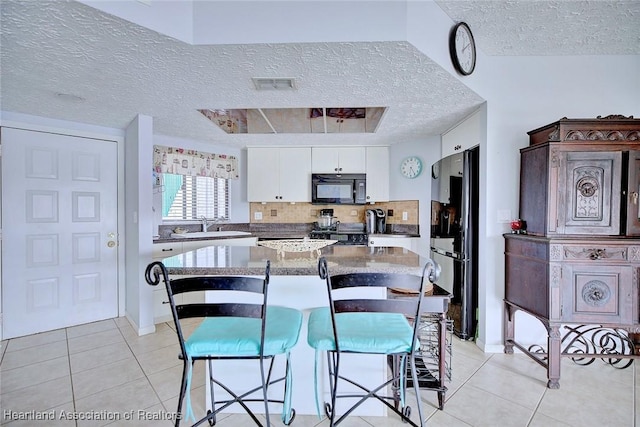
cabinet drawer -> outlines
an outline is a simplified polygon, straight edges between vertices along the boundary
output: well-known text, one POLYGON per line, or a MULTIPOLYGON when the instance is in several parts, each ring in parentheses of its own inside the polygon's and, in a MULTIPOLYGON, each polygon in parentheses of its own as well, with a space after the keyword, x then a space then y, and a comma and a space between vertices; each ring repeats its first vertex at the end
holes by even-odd
POLYGON ((508 238, 506 241, 506 252, 513 256, 519 256, 529 258, 533 258, 545 261, 549 259, 549 248, 546 241, 538 241, 508 238))
POLYGON ((170 242, 168 243, 159 243, 153 244, 152 248, 152 257, 155 259, 160 259, 172 256, 179 254, 183 252, 183 242, 170 242))
POLYGON ((594 244, 589 246, 579 245, 563 245, 563 252, 562 250, 563 259, 567 261, 592 261, 600 263, 606 263, 627 262, 629 259, 629 247, 625 245, 618 246, 597 244, 595 241, 594 244))
POLYGON ((592 263, 567 263, 563 268, 562 276, 563 285, 562 320, 567 322, 611 324, 634 324, 634 307, 637 307, 638 298, 632 266, 596 265, 592 263))

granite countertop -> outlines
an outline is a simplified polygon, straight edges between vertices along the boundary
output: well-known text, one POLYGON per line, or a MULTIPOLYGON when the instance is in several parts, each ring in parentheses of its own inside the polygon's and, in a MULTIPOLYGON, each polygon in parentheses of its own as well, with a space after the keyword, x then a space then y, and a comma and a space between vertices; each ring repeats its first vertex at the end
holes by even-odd
MULTIPOLYGON (((162 260, 171 275, 263 275, 267 260, 271 261, 271 275, 318 276, 318 258, 315 252, 286 253, 284 257, 280 256, 276 250, 258 246, 211 246, 169 257, 162 260)), ((330 274, 359 272, 402 273, 421 275, 423 267, 428 259, 406 249, 395 247, 381 247, 371 248, 364 246, 332 245, 321 249, 321 255, 327 259, 330 274)))
MULTIPOLYGON (((228 239, 242 237, 256 237, 260 240, 301 239, 309 236, 310 231, 313 229, 313 223, 279 224, 252 224, 244 223, 232 224, 224 223, 214 228, 219 228, 224 231, 240 231, 249 232, 249 235, 233 236, 201 237, 190 237, 178 238, 184 240, 213 240, 228 239)), ((420 237, 418 227, 414 225, 393 225, 388 228, 389 233, 381 234, 373 234, 369 236, 394 237, 420 237)), ((162 225, 160 231, 160 235, 153 240, 153 243, 161 243, 174 242, 179 239, 171 237, 172 230, 177 225, 162 225)), ((197 232, 201 230, 201 225, 195 224, 181 226, 191 232, 197 232)))

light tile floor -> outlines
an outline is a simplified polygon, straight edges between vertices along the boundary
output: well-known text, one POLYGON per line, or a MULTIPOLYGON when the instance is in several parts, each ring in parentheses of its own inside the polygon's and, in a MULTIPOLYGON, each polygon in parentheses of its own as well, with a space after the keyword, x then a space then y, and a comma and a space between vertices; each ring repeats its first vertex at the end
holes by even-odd
MULTIPOLYGON (((170 426, 173 422, 161 419, 175 410, 181 373, 176 336, 169 324, 159 324, 154 334, 138 337, 124 317, 3 341, 0 350, 0 425, 15 426, 170 426), (27 421, 12 419, 20 415, 33 417, 27 421), (54 418, 42 421, 33 420, 34 416, 54 418), (86 419, 88 415, 102 419, 86 419)), ((484 426, 519 427, 582 426, 640 426, 640 372, 637 361, 627 369, 615 369, 598 360, 588 366, 577 365, 567 358, 562 360, 561 387, 558 391, 547 389, 544 369, 524 355, 485 354, 472 342, 466 342, 453 338, 452 380, 449 385, 444 410, 438 410, 436 394, 428 391, 422 393, 428 426, 484 426)), ((346 427, 406 427, 397 416, 386 417, 353 417, 342 423, 346 427)), ((204 378, 203 363, 198 363, 194 374, 193 397, 196 415, 204 413, 201 405, 196 402, 204 402, 204 378)), ((245 415, 229 415, 218 419, 217 425, 223 427, 250 426, 253 422, 245 415)), ((328 426, 328 422, 313 416, 298 415, 292 425, 301 427, 328 426)), ((282 425, 279 416, 274 415, 273 425, 282 425)), ((413 404, 412 419, 418 411, 413 404)))

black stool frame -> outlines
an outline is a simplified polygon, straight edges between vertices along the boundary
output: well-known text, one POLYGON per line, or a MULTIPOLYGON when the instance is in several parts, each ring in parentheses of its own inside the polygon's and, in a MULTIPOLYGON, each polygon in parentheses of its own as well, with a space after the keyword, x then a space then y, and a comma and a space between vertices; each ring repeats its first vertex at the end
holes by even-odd
MULTIPOLYGON (((244 402, 264 402, 266 422, 267 427, 271 426, 268 403, 284 404, 284 400, 268 399, 268 389, 271 385, 284 381, 287 376, 271 379, 275 355, 263 355, 266 321, 267 293, 270 275, 270 263, 267 259, 264 279, 254 277, 232 276, 212 276, 192 277, 170 280, 164 263, 156 261, 148 265, 145 272, 145 280, 154 287, 160 283, 161 277, 165 284, 181 351, 179 358, 183 360, 183 368, 181 386, 177 407, 175 427, 179 427, 183 416, 182 406, 187 389, 188 358, 180 319, 199 317, 219 317, 223 316, 248 317, 262 319, 260 351, 258 356, 210 356, 192 357, 192 368, 196 360, 206 360, 209 368, 209 380, 212 410, 207 410, 207 415, 195 422, 192 426, 198 426, 207 420, 211 426, 216 425, 216 415, 234 403, 239 403, 258 426, 264 426, 244 402), (242 394, 238 395, 213 376, 213 360, 259 360, 262 384, 242 394), (216 290, 239 291, 258 293, 263 295, 263 304, 231 303, 208 303, 176 304, 174 296, 180 294, 191 292, 212 291, 216 290), (218 385, 234 398, 230 400, 215 401, 214 384, 218 385), (263 398, 245 398, 258 391, 262 391, 263 398), (270 361, 267 372, 265 372, 265 359, 270 361)), ((289 426, 295 417, 295 410, 291 409, 283 423, 289 426)), ((288 361, 284 371, 289 372, 290 367, 288 361)))
POLYGON ((417 372, 415 366, 421 309, 428 280, 435 282, 439 273, 439 266, 430 259, 424 267, 422 276, 392 273, 358 273, 330 275, 325 258, 320 258, 318 267, 320 277, 326 280, 327 284, 332 325, 336 351, 327 351, 327 356, 331 394, 331 402, 325 402, 325 412, 330 420, 330 426, 337 426, 360 405, 370 398, 377 399, 401 417, 403 421, 413 426, 418 427, 410 418, 411 408, 407 405, 399 409, 401 399, 400 390, 406 390, 406 375, 401 374, 410 371, 414 390, 416 394, 420 426, 424 425, 417 372), (380 354, 378 353, 357 353, 340 350, 339 335, 334 314, 346 312, 372 312, 403 313, 413 324, 413 337, 411 349, 407 352, 388 354, 392 372, 391 378, 374 388, 370 389, 340 373, 340 357, 342 353, 361 354, 380 354), (417 295, 405 298, 385 299, 334 299, 332 291, 350 287, 371 287, 400 288, 414 291, 417 295), (349 409, 336 420, 335 406, 337 398, 360 398, 349 409), (346 394, 337 396, 338 379, 347 382, 362 390, 361 394, 346 394), (389 386, 392 390, 392 395, 378 394, 389 386), (402 388, 400 381, 405 381, 402 388))

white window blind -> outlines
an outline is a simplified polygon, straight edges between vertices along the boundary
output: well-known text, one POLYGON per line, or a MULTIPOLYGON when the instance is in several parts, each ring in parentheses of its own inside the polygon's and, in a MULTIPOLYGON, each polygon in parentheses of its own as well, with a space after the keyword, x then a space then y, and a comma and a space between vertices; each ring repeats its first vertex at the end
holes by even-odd
POLYGON ((194 220, 204 217, 212 219, 223 218, 229 218, 229 205, 228 180, 221 178, 214 178, 198 176, 163 174, 164 191, 163 196, 163 219, 172 220, 194 220))

